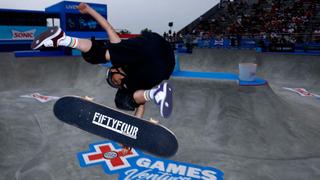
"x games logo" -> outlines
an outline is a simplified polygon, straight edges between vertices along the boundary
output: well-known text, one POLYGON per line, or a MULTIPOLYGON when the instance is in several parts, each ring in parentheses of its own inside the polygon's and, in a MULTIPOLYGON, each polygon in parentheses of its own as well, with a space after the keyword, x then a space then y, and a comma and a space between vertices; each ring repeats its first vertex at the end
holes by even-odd
POLYGON ((124 156, 121 151, 122 149, 119 145, 110 141, 105 142, 97 143, 89 145, 89 151, 83 152, 78 153, 78 157, 81 167, 87 167, 95 165, 101 165, 107 174, 112 174, 119 173, 118 179, 154 179, 158 180, 163 179, 170 179, 189 180, 193 179, 216 180, 223 180, 223 172, 217 169, 210 167, 205 167, 192 164, 157 158, 144 154, 138 150, 132 149, 130 153, 124 156))
POLYGON ((109 142, 104 143, 92 144, 91 143, 89 152, 80 153, 79 152, 78 157, 80 161, 80 165, 83 167, 93 165, 102 165, 106 173, 111 174, 112 174, 117 170, 125 169, 126 168, 130 167, 130 164, 127 159, 138 156, 138 154, 133 148, 129 153, 124 156, 123 156, 121 151, 122 149, 120 146, 114 143, 109 142), (105 156, 110 155, 109 158, 105 156), (114 154, 113 156, 111 155, 114 154))

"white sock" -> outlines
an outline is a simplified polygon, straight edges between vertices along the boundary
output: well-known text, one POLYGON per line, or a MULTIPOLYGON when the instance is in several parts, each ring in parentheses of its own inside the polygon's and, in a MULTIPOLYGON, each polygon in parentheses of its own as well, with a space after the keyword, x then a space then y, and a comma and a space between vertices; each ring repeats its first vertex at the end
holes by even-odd
POLYGON ((145 90, 144 93, 144 97, 146 101, 154 100, 154 94, 157 89, 158 88, 154 88, 150 90, 145 90))
POLYGON ((74 48, 76 48, 78 43, 79 39, 74 37, 66 36, 65 38, 58 42, 58 45, 63 46, 74 48))
POLYGON ((154 97, 154 95, 155 91, 159 88, 154 88, 149 91, 149 95, 150 99, 152 99, 153 101, 154 97))

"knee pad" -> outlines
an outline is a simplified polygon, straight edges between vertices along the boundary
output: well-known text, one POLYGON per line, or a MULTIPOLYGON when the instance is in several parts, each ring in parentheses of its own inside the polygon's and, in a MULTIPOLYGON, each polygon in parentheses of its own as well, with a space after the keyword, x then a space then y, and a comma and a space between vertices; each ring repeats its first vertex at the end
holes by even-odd
POLYGON ((107 44, 101 41, 97 41, 93 38, 90 40, 92 41, 92 45, 89 51, 84 53, 85 52, 82 52, 82 56, 84 59, 86 61, 91 64, 96 64, 107 63, 107 61, 105 57, 106 52, 107 48, 107 44))

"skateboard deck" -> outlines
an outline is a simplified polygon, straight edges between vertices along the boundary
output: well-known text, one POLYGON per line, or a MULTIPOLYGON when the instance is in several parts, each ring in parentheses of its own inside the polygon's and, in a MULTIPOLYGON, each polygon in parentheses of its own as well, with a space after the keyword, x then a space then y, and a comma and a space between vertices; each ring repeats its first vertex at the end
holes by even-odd
POLYGON ((147 121, 111 108, 80 97, 72 96, 66 96, 59 99, 54 105, 54 115, 60 120, 64 122, 96 135, 121 143, 127 146, 137 148, 148 152, 155 155, 166 157, 172 156, 177 152, 178 144, 176 137, 169 129, 159 124, 157 124, 147 121))

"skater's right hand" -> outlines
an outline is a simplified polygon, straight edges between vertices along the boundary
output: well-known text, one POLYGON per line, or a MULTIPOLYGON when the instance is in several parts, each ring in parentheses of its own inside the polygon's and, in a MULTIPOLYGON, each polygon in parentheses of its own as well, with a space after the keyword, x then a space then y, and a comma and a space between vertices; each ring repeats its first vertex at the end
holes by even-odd
POLYGON ((88 4, 81 2, 83 3, 80 3, 77 7, 77 9, 81 12, 79 13, 86 14, 87 14, 91 8, 88 4))

